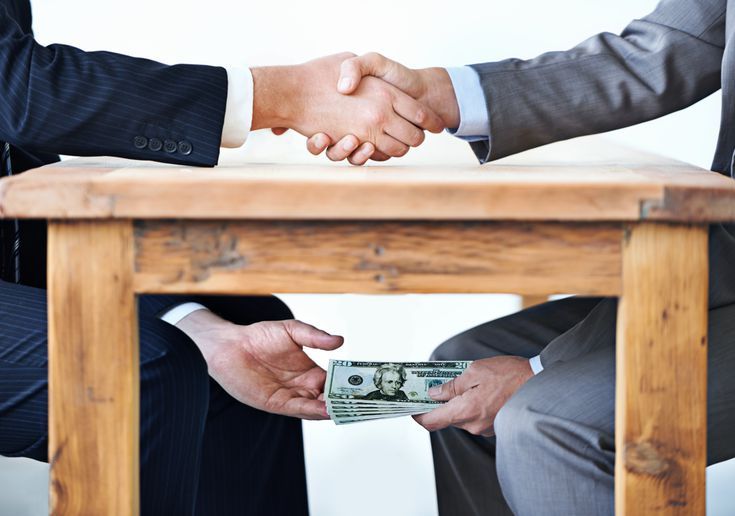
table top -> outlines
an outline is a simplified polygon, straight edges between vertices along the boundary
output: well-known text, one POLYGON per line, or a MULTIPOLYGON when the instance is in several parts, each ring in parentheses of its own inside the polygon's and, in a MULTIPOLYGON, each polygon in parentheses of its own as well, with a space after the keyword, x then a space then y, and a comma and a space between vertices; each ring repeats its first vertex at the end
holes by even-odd
POLYGON ((264 163, 226 162, 216 168, 201 168, 109 158, 75 158, 0 180, 0 213, 2 217, 64 219, 84 218, 181 219, 386 220, 543 220, 620 221, 649 220, 711 222, 735 220, 735 180, 688 164, 623 147, 595 136, 561 142, 481 166, 473 163, 469 149, 453 163, 451 154, 428 163, 414 162, 409 157, 378 166, 352 167, 301 154, 302 162, 264 163))

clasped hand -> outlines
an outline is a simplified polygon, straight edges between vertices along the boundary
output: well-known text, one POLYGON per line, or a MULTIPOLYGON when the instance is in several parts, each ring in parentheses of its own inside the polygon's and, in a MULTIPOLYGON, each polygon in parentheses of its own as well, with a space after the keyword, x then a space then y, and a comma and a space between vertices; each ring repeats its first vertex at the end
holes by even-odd
POLYGON ((352 164, 362 165, 369 159, 380 161, 405 155, 411 147, 416 147, 424 141, 424 130, 437 133, 448 127, 457 127, 459 115, 455 95, 447 72, 441 68, 414 70, 405 67, 378 54, 367 54, 359 57, 349 53, 342 53, 290 67, 254 68, 255 97, 252 129, 270 128, 278 135, 290 128, 308 137, 307 148, 315 156, 326 150, 328 158, 334 161, 348 159, 352 164), (265 91, 273 94, 258 95, 265 91))

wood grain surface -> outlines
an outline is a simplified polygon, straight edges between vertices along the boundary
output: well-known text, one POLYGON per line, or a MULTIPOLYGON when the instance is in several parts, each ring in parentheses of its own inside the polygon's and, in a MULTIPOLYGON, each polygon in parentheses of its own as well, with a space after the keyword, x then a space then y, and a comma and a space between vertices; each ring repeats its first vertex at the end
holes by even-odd
POLYGON ((616 512, 620 515, 705 515, 707 332, 707 290, 708 286, 707 227, 645 223, 630 227, 623 249, 623 293, 620 301, 617 324, 616 463, 616 512))
POLYGON ((468 164, 465 154, 443 164, 413 165, 410 158, 390 161, 388 166, 355 167, 308 163, 228 163, 212 169, 179 166, 105 158, 77 158, 0 180, 0 216, 24 218, 137 218, 343 220, 537 220, 633 221, 637 220, 716 221, 735 220, 735 180, 677 161, 598 142, 593 138, 555 144, 485 165, 468 164))
POLYGON ((137 317, 132 274, 133 246, 131 222, 52 222, 49 227, 48 311, 49 315, 49 411, 50 509, 56 515, 134 515, 139 513, 139 371, 137 317))
POLYGON ((410 292, 507 292, 531 294, 566 293, 572 292, 596 295, 614 295, 620 292, 620 250, 622 229, 619 224, 500 223, 404 222, 306 222, 142 221, 136 223, 136 292, 218 292, 222 293, 329 292, 395 293, 410 292))

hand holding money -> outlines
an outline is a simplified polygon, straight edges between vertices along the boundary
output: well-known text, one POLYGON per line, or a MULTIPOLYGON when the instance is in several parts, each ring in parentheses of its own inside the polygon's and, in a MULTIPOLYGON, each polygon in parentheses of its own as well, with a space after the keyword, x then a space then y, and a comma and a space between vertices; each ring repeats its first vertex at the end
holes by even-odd
POLYGON ((429 389, 440 385, 460 375, 469 365, 471 361, 433 362, 367 362, 336 360, 330 360, 325 388, 325 399, 329 415, 336 424, 342 424, 425 413, 445 403, 431 398, 428 393, 429 389))
POLYGON ((516 356, 498 356, 474 361, 463 374, 450 382, 443 383, 436 394, 432 391, 432 398, 446 403, 429 413, 419 415, 414 418, 421 426, 430 431, 436 431, 450 426, 454 426, 476 435, 490 436, 494 435, 494 425, 496 416, 500 410, 519 388, 534 375, 527 358, 516 356))

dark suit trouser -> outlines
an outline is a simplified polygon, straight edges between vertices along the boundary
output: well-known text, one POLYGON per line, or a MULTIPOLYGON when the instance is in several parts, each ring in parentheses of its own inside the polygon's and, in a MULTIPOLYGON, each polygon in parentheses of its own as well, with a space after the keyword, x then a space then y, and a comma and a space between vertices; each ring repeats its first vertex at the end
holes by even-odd
MULTIPOLYGON (((433 358, 438 360, 477 359, 501 355, 535 356, 545 349, 544 370, 529 380, 500 410, 495 421, 496 438, 477 437, 455 427, 431 434, 440 514, 444 516, 504 515, 508 514, 578 516, 612 515, 614 511, 614 456, 615 342, 616 299, 567 298, 543 304, 469 330, 450 339, 435 351, 433 358)), ((708 394, 708 464, 735 457, 735 303, 711 309, 709 313, 708 394)))
MULTIPOLYGON (((183 332, 155 317, 160 310, 178 301, 196 299, 227 319, 240 324, 291 318, 291 312, 277 298, 141 296, 139 300, 141 380, 141 513, 151 515, 303 515, 308 513, 301 425, 299 420, 265 413, 237 402, 208 376, 206 363, 198 349, 183 332)), ((0 454, 47 460, 47 335, 45 290, 0 282, 0 454)))

